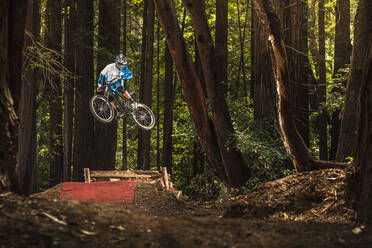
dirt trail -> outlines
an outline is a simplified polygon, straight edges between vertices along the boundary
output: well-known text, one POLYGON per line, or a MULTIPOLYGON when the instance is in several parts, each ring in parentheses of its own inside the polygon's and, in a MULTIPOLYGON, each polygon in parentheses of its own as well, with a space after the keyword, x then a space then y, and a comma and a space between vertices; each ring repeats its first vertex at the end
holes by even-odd
POLYGON ((0 194, 0 247, 143 247, 328 247, 372 247, 372 232, 369 227, 356 226, 352 220, 352 212, 344 199, 344 183, 345 173, 341 170, 326 170, 297 175, 260 185, 246 195, 238 197, 228 208, 222 210, 191 201, 179 200, 149 184, 140 182, 136 190, 136 205, 91 204, 57 199, 62 186, 60 185, 30 197, 23 197, 8 193, 0 194))

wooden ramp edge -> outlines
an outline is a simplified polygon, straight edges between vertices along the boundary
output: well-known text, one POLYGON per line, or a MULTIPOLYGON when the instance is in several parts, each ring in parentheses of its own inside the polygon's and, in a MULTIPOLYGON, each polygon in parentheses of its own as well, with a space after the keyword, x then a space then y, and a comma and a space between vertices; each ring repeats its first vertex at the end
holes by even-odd
POLYGON ((163 190, 171 192, 179 200, 182 196, 182 191, 175 189, 171 180, 170 174, 167 173, 167 168, 161 166, 160 171, 140 170, 113 171, 92 171, 88 168, 84 168, 84 174, 85 182, 88 183, 95 181, 99 178, 107 178, 111 181, 129 179, 151 179, 156 181, 160 181, 160 184, 163 190))

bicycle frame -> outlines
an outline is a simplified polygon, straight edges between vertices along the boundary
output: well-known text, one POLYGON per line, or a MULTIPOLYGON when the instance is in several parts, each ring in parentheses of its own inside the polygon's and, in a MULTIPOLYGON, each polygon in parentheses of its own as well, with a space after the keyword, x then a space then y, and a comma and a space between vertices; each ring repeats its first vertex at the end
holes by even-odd
MULTIPOLYGON (((109 99, 110 93, 111 93, 114 95, 112 96, 114 100, 121 112, 123 112, 125 115, 130 114, 129 100, 126 98, 121 94, 112 90, 110 87, 112 84, 116 82, 117 81, 112 81, 114 82, 111 82, 106 85, 105 86, 104 95, 106 99, 109 99)), ((111 105, 111 102, 110 103, 111 105)))

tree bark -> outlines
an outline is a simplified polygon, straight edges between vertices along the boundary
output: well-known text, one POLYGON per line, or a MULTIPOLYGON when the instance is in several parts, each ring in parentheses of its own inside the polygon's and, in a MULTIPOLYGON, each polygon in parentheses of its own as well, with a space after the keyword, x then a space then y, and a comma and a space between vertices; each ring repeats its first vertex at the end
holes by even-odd
POLYGON ((276 113, 277 113, 275 101, 275 85, 274 76, 271 70, 267 70, 267 68, 272 68, 270 55, 266 43, 268 37, 260 23, 257 14, 252 10, 252 48, 251 59, 252 63, 251 92, 251 98, 253 99, 254 119, 259 122, 266 122, 273 123, 276 118, 276 113))
MULTIPOLYGON (((360 111, 357 112, 359 122, 358 127, 358 132, 355 134, 356 140, 352 155, 355 159, 354 164, 354 180, 349 180, 349 188, 353 189, 350 192, 356 193, 357 198, 356 205, 357 220, 362 223, 372 224, 372 155, 371 151, 372 143, 372 121, 370 117, 372 116, 372 36, 372 21, 371 16, 372 6, 372 2, 368 0, 361 0, 359 2, 354 25, 355 35, 351 62, 352 61, 348 84, 349 84, 348 91, 352 91, 348 96, 355 94, 356 86, 360 86, 359 96, 359 107, 360 111), (355 184, 358 187, 354 188, 355 184)), ((351 109, 347 108, 344 113, 344 118, 349 117, 346 111, 351 109)), ((348 121, 343 119, 341 122, 348 121)), ((354 120, 353 125, 356 125, 354 120)), ((346 124, 351 125, 351 123, 346 124)))
MULTIPOLYGON (((99 0, 99 32, 98 43, 97 66, 98 67, 97 74, 97 79, 101 70, 108 64, 113 63, 115 58, 120 52, 120 8, 117 8, 117 1, 113 0, 99 0)), ((115 119, 112 123, 106 124, 95 121, 95 129, 94 131, 96 140, 94 149, 95 163, 91 165, 94 170, 114 170, 116 162, 117 132, 117 122, 115 119)))
MULTIPOLYGON (((71 180, 72 152, 73 137, 73 133, 74 97, 74 90, 75 84, 74 79, 69 79, 64 81, 64 109, 63 142, 64 155, 63 176, 63 181, 65 182, 71 180)), ((71 0, 65 1, 65 12, 64 23, 65 27, 64 46, 64 59, 65 67, 70 71, 75 73, 75 62, 74 33, 75 20, 76 16, 75 11, 75 6, 73 5, 71 0)))
POLYGON ((165 48, 165 53, 164 57, 165 63, 164 89, 164 112, 163 135, 163 148, 162 165, 166 167, 168 171, 171 171, 172 166, 173 162, 172 157, 172 143, 173 121, 173 107, 174 99, 175 95, 174 94, 176 85, 173 84, 173 66, 172 57, 169 48, 166 43, 165 48))
MULTIPOLYGON (((127 0, 123 0, 122 5, 123 20, 123 24, 122 31, 123 29, 122 44, 122 49, 124 54, 126 55, 127 53, 127 17, 128 7, 127 0)), ((127 118, 123 118, 122 129, 123 136, 122 141, 123 145, 122 152, 122 170, 128 170, 127 159, 127 118)))
MULTIPOLYGON (((215 36, 215 49, 216 59, 220 65, 220 69, 219 71, 220 75, 218 76, 221 80, 221 84, 226 87, 227 81, 227 71, 228 59, 227 50, 228 28, 228 0, 216 0, 216 19, 215 23, 216 27, 215 36)), ((225 92, 226 94, 226 88, 225 92)))
MULTIPOLYGON (((239 35, 240 54, 240 58, 237 79, 235 87, 230 87, 232 90, 232 94, 235 99, 239 98, 240 83, 240 79, 242 75, 243 83, 242 92, 242 97, 246 97, 247 95, 247 88, 246 71, 244 51, 246 37, 246 33, 248 20, 249 5, 249 1, 247 1, 243 29, 241 26, 241 20, 240 22, 241 17, 240 4, 239 0, 237 2, 238 19, 239 35)), ((230 85, 232 84, 231 82, 230 85)))
POLYGON ((201 1, 191 0, 183 0, 184 5, 190 15, 196 34, 198 48, 205 78, 207 93, 211 106, 214 128, 216 135, 217 141, 228 182, 231 187, 241 186, 246 177, 245 164, 240 153, 236 148, 235 144, 228 136, 234 133, 234 131, 230 117, 224 94, 225 94, 226 88, 219 72, 221 69, 221 64, 217 61, 213 44, 205 13, 205 6, 201 1))
MULTIPOLYGON (((354 34, 354 43, 352 51, 348 78, 347 83, 347 87, 345 100, 341 118, 341 123, 336 156, 336 161, 345 161, 347 157, 351 156, 353 147, 355 143, 356 136, 358 132, 358 125, 354 125, 359 113, 359 98, 362 75, 362 71, 364 63, 364 57, 367 51, 367 47, 363 45, 368 39, 368 33, 362 31, 364 23, 359 23, 358 20, 361 11, 359 6, 358 8, 354 25, 355 29, 354 34)), ((340 65, 343 63, 340 59, 340 65)))
MULTIPOLYGON (((151 109, 152 103, 152 84, 153 53, 154 31, 154 4, 152 0, 145 0, 144 26, 143 28, 142 47, 143 45, 142 52, 143 52, 142 57, 143 68, 141 68, 140 96, 140 101, 146 105, 151 109)), ((151 144, 150 140, 151 136, 151 131, 147 131, 138 129, 138 135, 137 166, 138 169, 150 170, 150 150, 151 144)))
MULTIPOLYGON (((19 109, 18 108, 19 116, 19 126, 18 149, 17 156, 18 166, 18 176, 22 193, 28 195, 37 191, 36 164, 36 104, 37 86, 35 71, 25 60, 23 65, 25 76, 22 80, 22 84, 21 91, 19 109)), ((34 21, 41 17, 38 11, 40 6, 38 1, 34 0, 28 1, 27 12, 27 17, 25 31, 29 33, 29 34, 25 36, 25 47, 32 45, 32 41, 30 35, 32 35, 38 38, 39 36, 39 25, 34 25, 34 21)))
POLYGON ((221 162, 221 158, 218 147, 217 142, 213 129, 212 123, 208 116, 207 109, 200 81, 195 70, 195 68, 190 55, 187 51, 185 43, 182 37, 180 28, 178 23, 174 4, 172 0, 155 0, 155 7, 164 32, 166 37, 167 43, 171 52, 183 93, 186 102, 199 140, 207 156, 210 163, 215 169, 218 175, 226 182, 226 177, 224 171, 224 167, 221 162))
MULTIPOLYGON (((320 106, 326 102, 326 88, 327 84, 326 79, 325 44, 325 17, 324 0, 320 0, 318 4, 318 19, 319 41, 319 65, 318 63, 319 69, 319 80, 317 90, 318 99, 320 106)), ((328 160, 327 129, 327 120, 328 118, 326 110, 319 106, 319 116, 317 121, 317 125, 319 133, 319 158, 324 160, 328 160)))
POLYGON ((289 16, 290 21, 289 32, 290 40, 284 42, 290 46, 287 46, 290 75, 292 82, 293 101, 295 105, 293 109, 295 114, 295 124, 307 147, 309 147, 309 85, 310 85, 309 81, 310 77, 309 73, 312 70, 307 70, 308 63, 307 56, 308 28, 306 24, 307 18, 307 2, 299 0, 289 1, 292 6, 286 9, 290 12, 285 11, 289 16))
MULTIPOLYGON (((347 75, 338 70, 348 68, 350 61, 351 48, 350 33, 350 0, 338 0, 336 4, 336 21, 335 40, 334 63, 334 75, 339 74, 343 75, 344 78, 347 75)), ((340 114, 341 110, 337 109, 332 115, 331 120, 331 126, 330 133, 331 139, 330 156, 330 160, 334 160, 336 156, 338 144, 338 140, 340 132, 340 124, 341 126, 340 114)), ((337 84, 341 84, 346 85, 346 79, 345 81, 335 82, 333 83, 337 84)), ((334 92, 340 92, 339 88, 335 88, 334 92)))
POLYGON ((84 179, 83 168, 90 168, 91 164, 92 149, 93 143, 94 125, 93 118, 88 108, 90 99, 93 95, 93 88, 96 84, 93 80, 93 2, 89 0, 82 0, 76 3, 77 7, 77 16, 80 16, 77 20, 76 47, 76 57, 78 58, 76 62, 76 72, 79 77, 76 83, 75 100, 76 98, 75 111, 75 138, 73 160, 74 169, 73 170, 73 181, 83 181, 84 179))
MULTIPOLYGON (((54 186, 62 181, 63 163, 62 127, 62 95, 61 80, 58 75, 53 75, 51 85, 49 85, 49 116, 50 114, 49 123, 49 153, 50 175, 51 186, 54 186)), ((61 41, 62 37, 61 32, 62 31, 61 18, 62 5, 60 0, 48 0, 46 8, 47 18, 47 28, 46 41, 48 48, 52 49, 60 54, 62 50, 61 45, 61 41)))
POLYGON ((16 70, 21 71, 22 59, 22 54, 24 43, 25 20, 27 15, 26 10, 28 5, 28 1, 12 1, 6 0, 0 2, 0 90, 0 152, 2 155, 0 159, 0 192, 12 190, 16 192, 20 192, 16 171, 16 159, 18 131, 18 118, 16 113, 19 101, 21 85, 21 73, 12 74, 16 70), (14 65, 10 70, 10 64, 14 65))
POLYGON ((286 51, 279 24, 279 21, 273 9, 270 1, 254 0, 255 10, 269 38, 269 47, 278 95, 277 107, 278 109, 278 120, 280 129, 280 133, 285 147, 288 153, 293 156, 293 162, 297 171, 303 171, 333 167, 344 167, 345 164, 319 160, 317 160, 311 155, 302 138, 298 132, 291 114, 291 99, 290 82, 288 74, 288 64, 286 55, 286 51))

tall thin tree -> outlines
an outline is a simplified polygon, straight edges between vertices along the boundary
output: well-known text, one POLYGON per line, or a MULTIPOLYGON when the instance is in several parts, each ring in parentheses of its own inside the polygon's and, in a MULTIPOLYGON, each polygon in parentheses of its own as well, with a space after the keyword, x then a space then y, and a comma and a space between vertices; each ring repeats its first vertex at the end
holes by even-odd
MULTIPOLYGON (((114 59, 120 52, 120 26, 121 22, 120 15, 120 8, 117 7, 117 1, 113 0, 99 0, 98 43, 97 66, 98 67, 97 74, 99 78, 99 74, 107 64, 113 63, 114 59)), ((95 121, 95 147, 93 168, 99 170, 115 170, 117 139, 117 122, 116 120, 111 123, 105 124, 95 121)))
MULTIPOLYGON (((55 185, 62 181, 63 163, 62 126, 62 94, 61 79, 58 74, 53 74, 51 80, 52 83, 48 85, 49 97, 49 153, 50 175, 51 185, 55 185)), ((47 27, 46 40, 47 46, 58 53, 62 52, 61 42, 62 38, 61 32, 62 28, 61 19, 62 5, 61 0, 48 0, 46 5, 47 27)))
POLYGON ((181 85, 182 91, 190 113, 193 124, 199 140, 205 152, 210 163, 215 169, 218 175, 227 183, 224 167, 218 147, 216 138, 213 130, 212 123, 208 115, 207 108, 200 80, 195 69, 194 63, 192 61, 191 56, 188 52, 178 23, 174 2, 171 0, 155 0, 156 11, 163 30, 166 35, 166 39, 176 68, 178 77, 181 85))
MULTIPOLYGON (((326 101, 326 87, 327 83, 326 78, 326 63, 325 58, 326 54, 325 45, 325 5, 324 7, 325 0, 320 0, 318 4, 318 19, 319 41, 319 80, 317 89, 318 99, 320 105, 324 104, 326 101)), ((318 109, 319 113, 318 123, 319 139, 319 158, 323 160, 328 160, 328 151, 327 138, 328 134, 327 131, 327 121, 328 117, 325 109, 321 107, 318 109)))
MULTIPOLYGON (((140 101, 146 105, 151 108, 152 104, 152 88, 153 80, 152 76, 153 68, 153 53, 154 31, 154 15, 155 17, 154 8, 154 2, 151 0, 145 0, 143 29, 142 46, 141 76, 140 87, 140 101)), ((151 131, 147 131, 138 129, 138 139, 137 162, 137 168, 146 170, 150 169, 150 150, 151 144, 150 140, 151 136, 151 131)))
MULTIPOLYGON (((27 195, 36 192, 38 188, 36 174, 36 97, 37 91, 36 70, 32 69, 30 64, 28 61, 24 61, 24 74, 22 79, 22 83, 20 101, 18 113, 19 113, 19 127, 18 150, 17 157, 18 165, 18 173, 20 185, 22 192, 27 195)), ((39 38, 40 22, 40 16, 39 12, 40 4, 38 0, 30 0, 28 3, 27 12, 25 44, 26 48, 32 45, 32 41, 39 38)))
POLYGON ((1 62, 0 72, 0 153, 3 154, 0 160, 0 192, 11 190, 16 192, 20 192, 20 190, 16 174, 16 159, 18 126, 17 121, 17 113, 20 96, 21 84, 21 72, 13 70, 21 70, 20 66, 10 66, 11 64, 18 65, 22 65, 22 55, 24 44, 24 37, 25 23, 27 12, 28 1, 22 1, 18 0, 12 1, 7 0, 5 1, 0 1, 0 64, 1 62))
POLYGON ((236 148, 233 141, 229 137, 234 131, 225 98, 226 86, 224 88, 222 74, 220 74, 221 65, 217 60, 214 47, 205 13, 205 6, 201 1, 187 0, 183 0, 184 5, 190 15, 196 33, 198 49, 201 59, 206 86, 208 98, 210 102, 213 119, 214 129, 222 159, 225 166, 225 172, 230 186, 238 186, 242 184, 247 171, 245 171, 246 167, 240 153, 236 148))
MULTIPOLYGON (((64 161, 63 170, 63 181, 71 181, 72 152, 73 136, 73 119, 74 111, 73 113, 75 79, 71 78, 64 81, 64 93, 63 97, 64 107, 63 111, 64 115, 63 136, 64 161)), ((64 23, 64 64, 67 69, 72 72, 75 72, 75 66, 74 31, 74 19, 76 18, 75 13, 75 6, 71 0, 66 0, 64 6, 65 10, 64 23)))
MULTIPOLYGON (((350 60, 351 51, 350 30, 350 0, 338 0, 336 3, 335 15, 336 15, 335 43, 334 58, 334 70, 333 74, 335 79, 335 85, 346 85, 346 81, 344 78, 348 75, 340 69, 345 69, 349 66, 350 60), (342 80, 338 80, 341 76, 342 80)), ((336 158, 341 121, 340 118, 340 109, 336 109, 331 117, 331 124, 330 135, 331 139, 330 154, 330 159, 332 160, 336 158)), ((339 87, 335 87, 333 92, 340 92, 339 87)))
MULTIPOLYGON (((372 121, 370 117, 372 116, 372 83, 372 29, 372 21, 371 16, 372 6, 372 2, 368 0, 359 0, 356 18, 354 24, 355 36, 351 61, 352 61, 349 79, 349 85, 359 78, 360 82, 360 97, 358 117, 359 122, 355 145, 353 152, 355 159, 354 164, 355 172, 353 180, 349 180, 349 188, 354 189, 349 192, 356 193, 356 206, 357 220, 362 223, 372 224, 372 155, 371 150, 372 142, 371 138, 372 132, 372 121)), ((347 89, 355 91, 354 86, 347 89)), ((352 122, 355 126, 355 121, 352 122)))
POLYGON ((94 126, 93 118, 88 108, 90 99, 93 94, 93 88, 95 84, 93 80, 93 2, 89 0, 82 0, 77 2, 76 3, 76 12, 79 17, 76 21, 76 26, 77 30, 76 35, 76 72, 79 77, 76 83, 75 98, 76 102, 75 107, 75 135, 73 159, 73 181, 83 181, 83 167, 90 167, 92 154, 94 126))
MULTIPOLYGON (((127 0, 123 0, 122 3, 122 13, 123 17, 122 24, 122 50, 125 55, 127 54, 127 34, 128 30, 127 25, 127 21, 128 5, 127 0)), ((123 145, 122 150, 122 170, 127 170, 128 168, 127 161, 128 156, 127 155, 127 118, 123 118, 122 127, 122 131, 123 135, 122 142, 123 145)))

